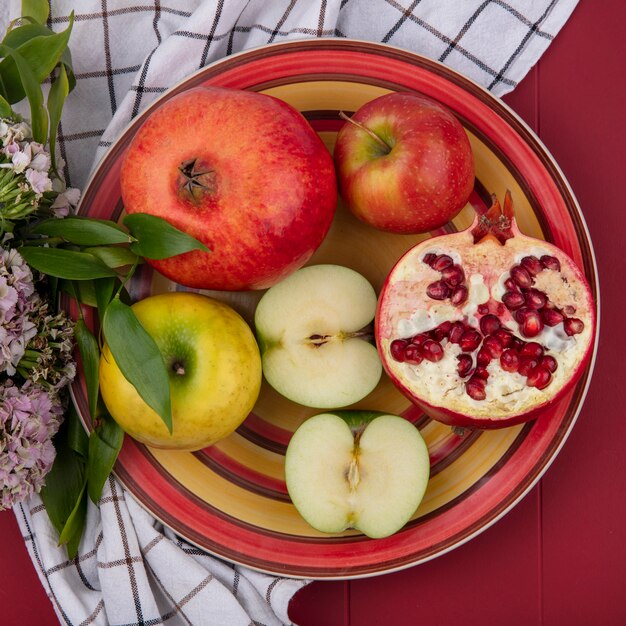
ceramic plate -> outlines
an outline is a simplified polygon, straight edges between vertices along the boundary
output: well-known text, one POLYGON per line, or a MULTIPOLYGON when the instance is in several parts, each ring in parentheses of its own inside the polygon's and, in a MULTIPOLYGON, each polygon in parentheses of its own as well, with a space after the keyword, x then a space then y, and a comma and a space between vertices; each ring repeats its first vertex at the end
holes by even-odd
MULTIPOLYGON (((354 531, 329 536, 316 532, 303 521, 290 502, 284 483, 283 459, 291 434, 305 419, 316 412, 283 399, 265 385, 252 414, 234 434, 210 448, 194 453, 163 451, 148 448, 127 437, 114 471, 126 487, 152 514, 189 541, 221 558, 285 577, 352 578, 393 571, 432 559, 471 539, 506 513, 531 489, 559 451, 580 410, 591 373, 591 364, 576 387, 548 414, 531 423, 497 431, 456 434, 451 428, 430 420, 406 400, 385 377, 371 395, 355 406, 400 414, 418 425, 428 445, 431 459, 431 480, 422 504, 405 529, 386 539, 371 540, 354 531)), ((477 181, 470 203, 448 229, 463 229, 471 222, 474 207, 484 206, 493 192, 502 198, 506 189, 511 189, 522 231, 555 243, 573 257, 585 271, 597 299, 597 277, 592 248, 582 214, 563 174, 535 135, 509 108, 477 85, 436 62, 387 46, 344 40, 308 40, 269 46, 229 57, 193 75, 169 91, 131 124, 101 163, 84 192, 80 213, 96 218, 119 219, 122 209, 118 175, 123 154, 143 119, 168 98, 187 89, 205 84, 257 91, 279 97, 301 110, 331 150, 341 123, 338 111, 353 112, 366 102, 389 91, 416 90, 439 101, 456 113, 469 135, 475 156, 477 181)), ((329 235, 309 263, 335 263, 349 266, 366 276, 378 291, 396 259, 424 236, 401 236, 378 232, 359 222, 340 205, 329 235)), ((133 298, 180 288, 144 266, 132 284, 133 298)), ((227 301, 250 322, 261 293, 204 292, 227 301)), ((74 386, 75 401, 83 417, 88 414, 84 380, 74 386)))

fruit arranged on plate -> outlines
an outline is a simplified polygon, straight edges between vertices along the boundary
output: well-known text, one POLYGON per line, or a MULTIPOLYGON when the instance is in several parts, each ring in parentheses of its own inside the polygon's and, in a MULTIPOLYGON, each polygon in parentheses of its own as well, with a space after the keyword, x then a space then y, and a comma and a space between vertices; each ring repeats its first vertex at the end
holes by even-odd
POLYGON ((194 251, 168 259, 148 261, 161 273, 175 282, 191 287, 224 290, 260 289, 269 287, 303 265, 322 242, 330 226, 336 206, 336 179, 331 155, 303 116, 287 103, 267 95, 215 87, 199 87, 174 96, 155 109, 140 128, 131 142, 122 165, 120 182, 124 207, 128 213, 144 212, 158 216, 204 243, 212 252, 194 251))
POLYGON ((150 446, 176 449, 195 450, 211 445, 234 431, 250 412, 259 394, 262 376, 260 355, 252 331, 243 319, 227 305, 203 295, 179 292, 152 296, 135 303, 132 308, 143 327, 154 340, 160 350, 169 373, 173 423, 171 435, 163 421, 144 401, 123 375, 105 343, 100 363, 100 387, 103 399, 111 415, 129 435, 150 446))
POLYGON ((373 328, 366 328, 373 322, 378 298, 373 288, 365 278, 354 270, 338 265, 316 265, 302 268, 264 294, 256 308, 255 325, 263 362, 263 372, 268 383, 282 395, 302 405, 320 408, 336 408, 353 404, 368 395, 377 385, 382 373, 382 366, 373 342, 373 328))
POLYGON ((507 193, 503 206, 494 198, 492 207, 466 231, 434 238, 420 243, 403 256, 390 273, 380 296, 376 326, 378 348, 385 368, 394 383, 415 403, 433 418, 455 425, 484 428, 508 426, 535 418, 541 409, 557 401, 581 375, 590 357, 595 325, 594 306, 589 285, 573 260, 554 245, 521 234, 514 220, 511 196, 507 193))
POLYGON ((341 196, 356 216, 378 229, 398 233, 423 233, 441 227, 455 217, 467 202, 474 185, 474 164, 470 143, 463 127, 450 110, 431 99, 416 93, 391 93, 372 100, 361 107, 339 131, 334 154, 341 196))
POLYGON ((292 436, 285 458, 285 473, 288 492, 297 510, 310 525, 321 532, 338 533, 354 527, 373 539, 386 537, 400 530, 412 517, 423 497, 428 483, 430 468, 428 451, 418 429, 404 418, 392 415, 360 411, 340 411, 313 416, 303 423, 292 436))

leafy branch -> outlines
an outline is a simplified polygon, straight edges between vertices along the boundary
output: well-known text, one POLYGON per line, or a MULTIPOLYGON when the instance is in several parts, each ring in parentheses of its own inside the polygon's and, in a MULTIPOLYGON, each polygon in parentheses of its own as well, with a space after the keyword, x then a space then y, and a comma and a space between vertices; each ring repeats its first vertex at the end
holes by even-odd
POLYGON ((123 432, 107 411, 99 392, 99 365, 101 353, 101 343, 85 323, 82 306, 89 306, 97 309, 105 342, 121 371, 146 403, 158 413, 171 433, 172 419, 168 372, 157 345, 141 324, 130 306, 121 299, 130 300, 125 286, 143 258, 162 259, 194 250, 209 251, 202 243, 172 226, 166 220, 147 214, 133 214, 125 217, 123 223, 127 230, 112 221, 75 217, 42 221, 18 233, 23 244, 19 251, 31 267, 44 273, 58 281, 58 289, 67 292, 79 304, 79 316, 74 329, 87 391, 90 416, 93 427, 85 446, 77 436, 68 437, 77 427, 72 422, 80 419, 72 408, 66 419, 70 423, 55 439, 57 457, 50 479, 42 492, 44 503, 60 536, 60 543, 66 543, 70 557, 74 556, 83 529, 87 497, 95 503, 99 500, 103 486, 115 463, 123 441, 123 432), (73 506, 69 507, 68 500, 73 500, 73 506))
POLYGON ((13 111, 11 106, 27 98, 30 106, 30 117, 34 140, 42 144, 49 144, 53 168, 56 172, 56 138, 62 110, 65 100, 76 84, 68 42, 73 28, 74 14, 70 15, 68 27, 57 34, 45 25, 49 12, 47 0, 32 0, 22 2, 22 18, 11 25, 0 45, 0 118, 20 118, 13 111), (49 79, 51 83, 46 104, 41 84, 49 79))

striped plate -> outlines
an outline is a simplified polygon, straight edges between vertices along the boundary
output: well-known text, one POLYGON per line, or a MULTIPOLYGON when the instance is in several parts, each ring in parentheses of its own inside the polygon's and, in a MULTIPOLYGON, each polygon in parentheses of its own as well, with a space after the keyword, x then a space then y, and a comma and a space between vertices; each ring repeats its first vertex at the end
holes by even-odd
MULTIPOLYGON (((126 487, 152 514, 194 544, 228 560, 278 575, 323 579, 359 577, 393 571, 429 560, 471 539, 506 513, 530 490, 555 457, 576 420, 591 376, 591 365, 575 389, 549 414, 530 424, 491 432, 474 432, 462 436, 421 414, 384 378, 374 392, 356 406, 402 414, 419 426, 431 454, 432 476, 423 503, 406 528, 391 537, 373 541, 356 532, 325 536, 308 527, 291 504, 285 488, 283 469, 284 450, 294 429, 315 411, 290 403, 265 385, 253 412, 236 433, 210 448, 194 453, 151 450, 127 437, 114 472, 126 487)), ((122 211, 119 184, 120 159, 142 120, 164 100, 182 91, 205 83, 257 91, 281 98, 300 109, 330 148, 341 125, 338 111, 352 112, 374 97, 395 90, 417 90, 443 103, 456 113, 468 132, 476 159, 477 181, 471 204, 483 207, 492 191, 502 197, 506 189, 512 190, 521 230, 559 245, 584 268, 597 300, 597 276, 592 247, 582 214, 563 174, 535 135, 512 111, 482 88, 440 64, 388 46, 345 40, 311 40, 272 45, 230 57, 203 69, 169 91, 128 127, 118 142, 111 147, 86 188, 80 211, 90 217, 118 219, 122 211)), ((400 236, 378 232, 360 223, 340 206, 330 234, 310 262, 344 264, 364 274, 378 290, 395 261, 423 236, 400 236)), ((131 286, 134 298, 178 288, 144 266, 131 286)), ((229 303, 251 322, 260 293, 208 293, 229 303)), ((74 396, 81 415, 88 414, 83 380, 74 385, 74 396)), ((473 210, 468 205, 449 228, 464 229, 471 221, 473 210)))

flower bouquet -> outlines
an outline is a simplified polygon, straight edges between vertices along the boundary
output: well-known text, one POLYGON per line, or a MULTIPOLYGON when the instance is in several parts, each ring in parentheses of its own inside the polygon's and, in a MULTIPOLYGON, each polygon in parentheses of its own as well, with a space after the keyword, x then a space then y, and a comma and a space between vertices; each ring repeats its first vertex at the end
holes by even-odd
POLYGON ((56 34, 46 26, 49 4, 44 0, 23 0, 21 19, 11 24, 0 45, 0 511, 17 504, 34 493, 40 493, 50 519, 59 533, 59 544, 66 544, 70 558, 76 554, 85 522, 88 497, 96 504, 122 444, 123 434, 102 403, 98 387, 98 366, 103 338, 128 379, 145 399, 155 395, 154 385, 166 374, 157 346, 141 326, 130 307, 126 284, 144 257, 164 258, 195 249, 206 249, 201 243, 156 217, 136 213, 122 225, 106 220, 91 220, 75 215, 81 193, 65 185, 64 162, 56 153, 56 135, 64 103, 75 84, 68 44, 73 24, 73 15, 66 30, 56 34), (78 368, 82 366, 90 403, 91 431, 88 435, 69 398, 69 388, 78 368), (84 320, 84 307, 93 307, 101 323, 92 331, 84 320), (72 320, 58 305, 61 294, 76 304, 72 320), (28 102, 30 119, 26 119, 14 109, 23 101, 28 102), (134 347, 133 354, 123 348, 131 343, 134 347))

